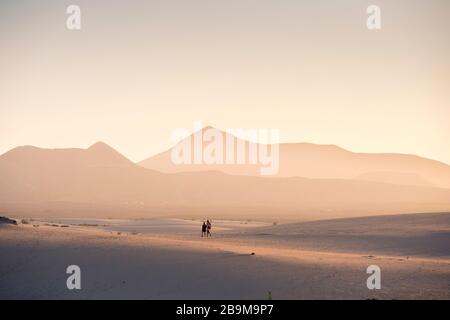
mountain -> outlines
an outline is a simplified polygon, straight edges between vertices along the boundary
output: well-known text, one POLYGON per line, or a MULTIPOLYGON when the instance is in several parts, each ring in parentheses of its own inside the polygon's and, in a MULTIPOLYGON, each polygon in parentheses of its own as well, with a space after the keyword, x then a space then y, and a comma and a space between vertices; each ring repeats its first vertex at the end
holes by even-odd
POLYGON ((8 163, 15 166, 34 166, 38 165, 42 167, 54 167, 91 166, 133 166, 134 164, 121 154, 103 142, 98 142, 86 149, 71 148, 65 149, 49 149, 39 148, 32 146, 23 146, 15 148, 2 155, 1 158, 2 163, 8 163))
MULTIPOLYGON (((351 152, 334 145, 321 145, 306 143, 282 143, 278 145, 279 151, 279 170, 275 177, 296 177, 330 179, 351 179, 381 182, 403 185, 432 186, 450 188, 450 166, 441 162, 412 155, 389 153, 372 154, 368 153, 357 153, 351 152)), ((217 164, 174 164, 171 158, 173 148, 139 162, 140 166, 166 173, 205 171, 215 170, 234 175, 260 176, 260 169, 264 165, 254 164, 239 165, 217 164)), ((193 143, 194 139, 201 137, 207 129, 215 131, 223 140, 230 139, 244 143, 246 152, 252 148, 259 150, 260 144, 244 141, 217 129, 209 127, 194 133, 179 142, 174 148, 188 141, 193 143)), ((207 149, 208 143, 203 143, 203 150, 207 149)))
POLYGON ((168 174, 144 168, 133 163, 105 144, 98 143, 87 149, 43 149, 29 146, 16 148, 0 156, 0 212, 31 216, 114 217, 141 217, 160 215, 191 217, 208 216, 234 219, 298 220, 356 216, 372 214, 415 212, 450 211, 450 190, 441 188, 397 185, 360 180, 334 179, 314 179, 294 177, 270 178, 230 175, 215 171, 168 174))

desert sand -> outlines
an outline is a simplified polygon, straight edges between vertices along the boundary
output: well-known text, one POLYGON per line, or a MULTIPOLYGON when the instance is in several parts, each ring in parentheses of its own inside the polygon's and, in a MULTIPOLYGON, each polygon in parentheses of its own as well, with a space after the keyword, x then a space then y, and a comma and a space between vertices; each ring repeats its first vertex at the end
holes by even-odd
POLYGON ((266 299, 270 290, 274 299, 450 299, 450 213, 354 218, 279 225, 231 228, 213 231, 213 238, 200 238, 198 233, 171 233, 170 227, 157 233, 140 233, 120 232, 89 226, 37 223, 0 226, 0 299, 133 299, 266 299), (67 290, 65 269, 72 264, 80 265, 82 276, 82 290, 67 290), (369 290, 366 286, 366 267, 377 264, 381 269, 381 290, 369 290))

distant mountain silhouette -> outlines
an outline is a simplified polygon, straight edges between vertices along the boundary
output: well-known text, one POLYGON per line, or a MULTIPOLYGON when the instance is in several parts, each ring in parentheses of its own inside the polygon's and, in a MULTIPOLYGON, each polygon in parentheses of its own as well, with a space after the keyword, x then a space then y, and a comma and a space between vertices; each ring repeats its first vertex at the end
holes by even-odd
POLYGON ((291 220, 314 219, 388 213, 450 211, 450 190, 432 187, 406 186, 359 180, 338 179, 270 178, 230 175, 215 171, 166 174, 138 166, 104 143, 98 143, 87 149, 43 149, 29 146, 16 148, 0 156, 0 211, 11 216, 17 214, 32 216, 46 215, 83 217, 90 216, 104 217, 111 216, 124 217, 160 214, 181 216, 204 215, 234 218, 253 217, 261 219, 291 220))
MULTIPOLYGON (((280 167, 277 177, 297 177, 331 179, 352 179, 392 183, 392 184, 430 186, 450 188, 450 166, 441 162, 412 155, 389 153, 382 153, 376 154, 351 152, 334 145, 322 145, 307 143, 279 143, 280 167)), ((234 175, 260 176, 260 164, 233 165, 225 165, 187 164, 175 165, 171 160, 171 149, 137 163, 143 167, 167 173, 205 171, 215 170, 234 175)), ((205 129, 185 138, 193 140, 194 136, 201 134, 205 129)), ((229 133, 212 128, 217 131, 225 138, 229 133)), ((250 145, 256 145, 248 141, 244 143, 248 151, 250 145)), ((204 144, 204 148, 208 145, 204 144)))
POLYGON ((134 164, 121 154, 103 142, 98 142, 86 149, 71 148, 65 149, 45 149, 32 146, 22 146, 13 149, 1 156, 2 163, 8 163, 15 165, 33 166, 38 165, 45 167, 49 167, 96 166, 133 166, 134 164))

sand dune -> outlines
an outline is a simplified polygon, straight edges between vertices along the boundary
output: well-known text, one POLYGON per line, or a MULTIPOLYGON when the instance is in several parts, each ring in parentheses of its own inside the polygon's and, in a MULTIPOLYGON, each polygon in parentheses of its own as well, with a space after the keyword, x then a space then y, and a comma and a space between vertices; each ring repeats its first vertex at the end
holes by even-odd
POLYGON ((241 232, 220 235, 221 239, 237 241, 239 239, 278 248, 299 248, 320 251, 364 253, 370 255, 388 255, 434 257, 445 257, 450 258, 450 213, 421 213, 417 214, 391 215, 350 218, 284 224, 263 228, 251 229, 241 232))
MULTIPOLYGON (((122 234, 91 228, 20 225, 16 226, 0 226, 0 299, 60 299, 88 298, 93 299, 113 298, 174 299, 265 299, 270 290, 274 299, 450 299, 448 284, 450 277, 450 262, 447 249, 442 256, 436 242, 424 242, 432 256, 409 253, 404 241, 395 254, 379 253, 368 245, 371 233, 371 225, 380 224, 380 229, 372 231, 380 237, 399 232, 406 235, 413 231, 413 238, 420 234, 427 236, 435 232, 449 233, 449 214, 431 215, 426 214, 339 220, 279 226, 250 231, 246 234, 242 230, 218 234, 212 239, 200 239, 197 235, 176 237, 122 234), (79 265, 82 271, 82 290, 67 291, 65 268, 71 264, 79 265), (373 264, 378 265, 382 273, 382 290, 368 290, 366 286, 366 267, 373 264), (356 236, 359 243, 357 250, 340 241, 329 242, 328 235, 338 236, 344 233, 350 233, 356 236), (255 236, 263 230, 271 236, 273 240, 263 242, 255 241, 255 236), (277 239, 280 232, 303 236, 290 237, 288 244, 277 239), (324 250, 318 249, 321 241, 330 244, 324 250), (312 249, 307 240, 310 236, 317 248, 312 249), (393 225, 391 229, 383 232, 383 226, 393 225)), ((414 247, 417 243, 410 241, 409 246, 414 247)), ((379 250, 385 243, 379 242, 379 250)))

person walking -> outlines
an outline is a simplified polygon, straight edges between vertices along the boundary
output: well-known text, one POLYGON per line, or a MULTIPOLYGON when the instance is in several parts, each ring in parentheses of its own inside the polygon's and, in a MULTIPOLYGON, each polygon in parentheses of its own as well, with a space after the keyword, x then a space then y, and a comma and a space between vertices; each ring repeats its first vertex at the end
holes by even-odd
POLYGON ((203 220, 202 230, 201 237, 207 236, 207 225, 203 220))
POLYGON ((210 221, 208 219, 206 224, 207 226, 207 238, 208 236, 210 237, 212 236, 211 231, 212 225, 210 221))

